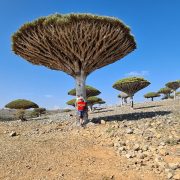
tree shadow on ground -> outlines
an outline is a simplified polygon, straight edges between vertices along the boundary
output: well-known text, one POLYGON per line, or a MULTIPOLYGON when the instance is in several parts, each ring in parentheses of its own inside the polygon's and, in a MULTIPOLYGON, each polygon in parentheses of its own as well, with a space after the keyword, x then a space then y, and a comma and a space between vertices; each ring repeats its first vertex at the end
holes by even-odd
POLYGON ((169 111, 158 111, 154 112, 151 111, 147 112, 137 112, 125 114, 121 114, 108 116, 105 116, 94 118, 93 117, 91 121, 95 123, 100 123, 101 120, 110 121, 121 121, 125 120, 130 121, 134 121, 141 120, 145 118, 152 118, 158 116, 164 116, 169 114, 173 112, 169 111))
POLYGON ((153 106, 146 106, 134 108, 134 110, 140 109, 144 109, 157 107, 161 107, 163 105, 155 105, 153 106))
POLYGON ((109 109, 105 110, 96 110, 92 112, 92 114, 97 113, 108 112, 113 111, 115 110, 109 110, 111 109, 107 110, 109 109))

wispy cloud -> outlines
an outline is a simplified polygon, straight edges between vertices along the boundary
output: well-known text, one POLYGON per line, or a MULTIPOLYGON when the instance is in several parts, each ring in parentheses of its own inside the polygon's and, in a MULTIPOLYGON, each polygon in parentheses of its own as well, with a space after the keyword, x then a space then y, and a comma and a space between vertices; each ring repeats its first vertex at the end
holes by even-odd
POLYGON ((52 98, 54 96, 50 94, 46 94, 46 95, 43 96, 47 98, 52 98))
POLYGON ((143 70, 141 71, 132 71, 128 73, 125 74, 125 76, 142 76, 140 77, 144 76, 148 76, 149 75, 149 71, 143 70))

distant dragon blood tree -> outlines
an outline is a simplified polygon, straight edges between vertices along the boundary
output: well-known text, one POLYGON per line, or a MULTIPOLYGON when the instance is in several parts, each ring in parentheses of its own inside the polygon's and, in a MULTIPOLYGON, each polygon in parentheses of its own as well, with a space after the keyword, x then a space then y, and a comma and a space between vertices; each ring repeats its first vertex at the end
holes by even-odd
MULTIPOLYGON (((92 96, 88 98, 87 99, 87 103, 91 111, 92 111, 92 109, 93 105, 98 104, 103 104, 106 102, 104 101, 100 98, 98 97, 92 96)), ((76 99, 73 99, 66 102, 67 105, 71 105, 71 106, 75 107, 76 101, 76 99)))
POLYGON ((152 102, 153 101, 155 97, 160 97, 160 94, 156 92, 150 92, 144 95, 144 97, 148 99, 151 98, 152 102))
POLYGON ((87 98, 87 102, 89 107, 92 112, 93 109, 93 105, 98 104, 103 102, 104 101, 100 98, 95 96, 90 96, 92 97, 87 98))
POLYGON ((71 105, 71 106, 75 107, 76 99, 73 99, 66 102, 67 105, 71 105))
POLYGON ((15 100, 11 102, 4 106, 7 108, 12 109, 16 109, 18 110, 16 114, 18 118, 19 118, 23 121, 26 120, 24 116, 25 115, 25 111, 26 109, 35 108, 39 108, 39 106, 35 103, 31 101, 23 99, 19 99, 15 100))
POLYGON ((179 87, 180 89, 180 80, 178 80, 176 81, 169 82, 166 84, 166 88, 167 87, 173 90, 174 94, 174 101, 176 98, 176 91, 179 87))
POLYGON ((37 65, 42 65, 54 70, 60 70, 74 77, 76 81, 76 95, 82 95, 86 99, 85 81, 88 75, 95 70, 115 62, 119 60, 131 52, 136 48, 136 44, 134 38, 130 33, 130 29, 119 20, 115 18, 92 15, 88 14, 68 14, 66 15, 56 14, 49 16, 40 18, 32 22, 24 24, 12 37, 12 48, 15 54, 17 54, 31 63, 37 65))
MULTIPOLYGON (((87 98, 92 96, 96 96, 100 94, 101 92, 97 89, 91 86, 86 85, 85 87, 86 91, 86 96, 87 98)), ((75 88, 71 90, 68 92, 68 95, 76 96, 76 89, 75 88)))
MULTIPOLYGON (((163 88, 162 88, 157 92, 160 94, 164 94, 165 97, 169 98, 171 93, 172 93, 172 89, 171 89, 167 87, 163 88)), ((165 99, 165 98, 164 97, 164 99, 165 99)))
POLYGON ((128 77, 130 78, 125 78, 118 81, 113 85, 113 89, 114 88, 118 90, 126 93, 130 97, 132 101, 131 102, 131 106, 133 109, 134 104, 133 101, 133 97, 135 93, 142 89, 146 87, 151 83, 143 78, 137 77, 128 77))

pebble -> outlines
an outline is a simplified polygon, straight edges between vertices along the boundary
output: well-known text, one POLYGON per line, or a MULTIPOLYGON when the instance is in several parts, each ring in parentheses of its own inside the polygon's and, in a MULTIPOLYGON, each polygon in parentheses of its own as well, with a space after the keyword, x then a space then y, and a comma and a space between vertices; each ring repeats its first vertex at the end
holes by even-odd
POLYGON ((14 131, 13 131, 8 135, 11 137, 17 136, 17 133, 14 131))

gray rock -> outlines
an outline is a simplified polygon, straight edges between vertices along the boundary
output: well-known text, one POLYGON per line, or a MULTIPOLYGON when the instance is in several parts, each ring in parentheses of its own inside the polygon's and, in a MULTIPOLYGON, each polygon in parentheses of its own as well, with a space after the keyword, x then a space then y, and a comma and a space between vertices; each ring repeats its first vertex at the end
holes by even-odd
POLYGON ((141 150, 140 149, 140 145, 139 144, 135 144, 133 148, 134 150, 135 151, 141 150))
POLYGON ((127 128, 126 131, 127 134, 133 134, 133 130, 131 128, 127 128))
POLYGON ((173 177, 173 174, 169 172, 167 175, 167 178, 170 179, 173 177))
POLYGON ((11 137, 17 136, 17 133, 14 131, 13 131, 8 135, 11 137))
POLYGON ((179 168, 179 164, 177 163, 169 163, 168 165, 170 169, 175 170, 179 168))
POLYGON ((180 180, 180 173, 176 173, 173 177, 173 179, 178 180, 180 180))

